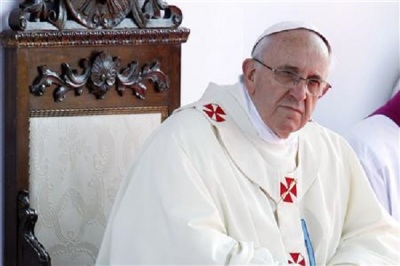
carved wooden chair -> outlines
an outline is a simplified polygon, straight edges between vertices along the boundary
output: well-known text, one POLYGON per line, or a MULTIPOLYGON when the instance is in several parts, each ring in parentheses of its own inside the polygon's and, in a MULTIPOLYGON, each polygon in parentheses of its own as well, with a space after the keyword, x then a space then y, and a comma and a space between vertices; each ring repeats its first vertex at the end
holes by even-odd
POLYGON ((120 181, 125 175, 133 156, 141 156, 134 152, 156 126, 180 105, 180 72, 181 46, 188 38, 189 30, 180 26, 182 19, 180 8, 159 1, 109 0, 27 0, 10 13, 9 20, 11 30, 2 32, 1 37, 5 60, 4 117, 5 138, 4 225, 4 265, 90 265, 94 264, 110 210, 120 181))

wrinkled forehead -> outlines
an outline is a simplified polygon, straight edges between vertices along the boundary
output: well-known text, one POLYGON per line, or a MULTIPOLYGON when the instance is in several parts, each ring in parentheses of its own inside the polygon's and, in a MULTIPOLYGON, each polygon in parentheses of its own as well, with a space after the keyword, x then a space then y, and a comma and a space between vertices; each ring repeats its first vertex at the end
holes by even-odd
POLYGON ((292 68, 297 71, 320 76, 325 78, 328 74, 330 67, 330 54, 325 44, 321 38, 314 33, 303 29, 297 29, 295 30, 281 32, 268 36, 263 40, 261 41, 259 54, 255 56, 263 59, 276 67, 283 67, 292 68))

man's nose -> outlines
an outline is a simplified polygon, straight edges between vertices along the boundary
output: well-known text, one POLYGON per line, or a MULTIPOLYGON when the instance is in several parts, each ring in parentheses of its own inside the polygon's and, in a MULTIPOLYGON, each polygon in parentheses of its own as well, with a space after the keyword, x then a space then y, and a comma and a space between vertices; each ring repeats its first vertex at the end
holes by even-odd
POLYGON ((306 99, 307 89, 307 80, 305 79, 300 79, 295 83, 294 83, 290 91, 291 95, 297 99, 299 101, 306 99))

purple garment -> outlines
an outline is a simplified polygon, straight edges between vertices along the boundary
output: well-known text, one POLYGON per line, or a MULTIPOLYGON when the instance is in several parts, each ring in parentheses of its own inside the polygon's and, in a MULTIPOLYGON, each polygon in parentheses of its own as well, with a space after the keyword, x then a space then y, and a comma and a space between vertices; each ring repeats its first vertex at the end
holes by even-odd
POLYGON ((379 108, 370 115, 370 116, 377 115, 384 115, 391 119, 394 122, 400 127, 400 91, 398 91, 387 103, 379 108))

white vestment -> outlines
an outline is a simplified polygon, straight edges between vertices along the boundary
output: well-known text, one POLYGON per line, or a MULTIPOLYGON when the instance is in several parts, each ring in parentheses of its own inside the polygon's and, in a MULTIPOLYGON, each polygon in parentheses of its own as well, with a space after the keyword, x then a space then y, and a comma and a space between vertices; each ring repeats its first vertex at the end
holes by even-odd
POLYGON ((400 222, 400 127, 389 118, 383 115, 374 115, 361 121, 354 126, 346 137, 358 156, 369 180, 372 187, 381 203, 392 216, 400 222))
POLYGON ((400 264, 398 251, 400 230, 398 224, 379 205, 356 157, 349 145, 339 136, 314 122, 310 122, 298 133, 298 151, 295 158, 286 158, 283 146, 266 143, 259 137, 246 112, 244 96, 240 84, 223 87, 211 84, 206 93, 200 101, 180 109, 163 123, 146 142, 137 156, 129 175, 122 184, 112 211, 97 261, 99 265, 174 264, 188 265, 193 264, 203 265, 246 264, 282 265, 290 263, 301 265, 310 265, 312 250, 315 255, 317 265, 354 263, 363 265, 400 264), (306 223, 313 250, 305 246, 305 233, 302 221, 306 223))

